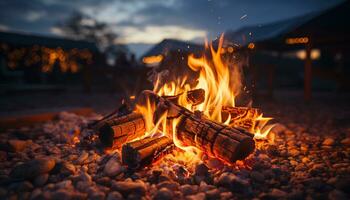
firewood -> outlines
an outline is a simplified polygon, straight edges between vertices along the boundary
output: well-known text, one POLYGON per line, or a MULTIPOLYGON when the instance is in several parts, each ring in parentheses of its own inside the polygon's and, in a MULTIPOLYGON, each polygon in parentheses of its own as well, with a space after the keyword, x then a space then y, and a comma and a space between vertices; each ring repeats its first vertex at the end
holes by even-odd
MULTIPOLYGON (((192 105, 195 106, 204 102, 205 96, 205 91, 202 89, 194 89, 196 90, 191 90, 187 92, 186 97, 187 102, 192 105)), ((176 104, 178 103, 179 97, 184 93, 179 94, 174 96, 161 96, 164 98, 176 104)))
POLYGON ((122 148, 122 160, 123 164, 127 165, 129 168, 134 169, 146 166, 151 164, 157 161, 167 154, 171 152, 175 147, 173 140, 165 136, 161 136, 163 137, 153 138, 149 137, 138 140, 124 144, 122 148))
POLYGON ((256 124, 254 121, 261 113, 260 109, 255 108, 245 107, 234 107, 224 106, 221 113, 223 121, 227 120, 230 115, 230 123, 229 121, 230 126, 234 126, 235 127, 244 129, 248 131, 252 130, 254 129, 256 124))
POLYGON ((111 119, 106 122, 99 130, 99 138, 102 144, 106 147, 114 147, 118 148, 122 146, 126 142, 130 141, 143 136, 146 130, 146 125, 144 120, 142 114, 134 112, 127 115, 111 119))
MULTIPOLYGON (((95 126, 99 133, 99 137, 102 144, 106 147, 113 147, 120 148, 124 143, 135 139, 143 136, 146 130, 146 123, 141 113, 132 112, 132 113, 122 116, 118 116, 114 118, 103 121, 98 122, 95 126)), ((204 89, 198 89, 192 90, 187 92, 186 97, 188 102, 194 105, 201 104, 204 100, 204 89)), ((173 96, 165 96, 165 98, 172 102, 177 103, 178 99, 181 94, 173 96)))
POLYGON ((177 140, 186 146, 192 146, 196 147, 209 155, 230 163, 243 159, 253 152, 255 148, 255 143, 253 139, 254 135, 242 129, 239 129, 214 122, 200 115, 196 115, 196 114, 159 96, 151 91, 143 91, 139 98, 138 102, 142 104, 148 100, 157 105, 154 120, 157 121, 164 112, 167 112, 167 133, 173 133, 172 126, 173 120, 179 121, 175 128, 177 140))

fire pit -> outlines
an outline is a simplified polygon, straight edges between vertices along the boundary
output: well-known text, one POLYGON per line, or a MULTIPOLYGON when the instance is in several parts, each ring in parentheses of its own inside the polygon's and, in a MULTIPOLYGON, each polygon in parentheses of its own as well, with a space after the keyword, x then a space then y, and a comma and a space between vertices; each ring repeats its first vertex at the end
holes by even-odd
POLYGON ((104 117, 98 116, 84 117, 69 113, 63 112, 55 120, 31 127, 8 130, 0 136, 1 181, 0 190, 0 197, 12 199, 184 199, 324 199, 347 199, 348 192, 350 164, 349 158, 350 138, 339 134, 317 135, 318 129, 314 129, 307 120, 319 115, 317 123, 327 130, 342 132, 350 130, 340 126, 330 128, 332 124, 327 123, 328 117, 337 112, 293 106, 269 105, 269 113, 274 113, 281 123, 268 123, 271 118, 264 117, 260 108, 236 106, 236 97, 242 89, 239 68, 222 60, 222 37, 216 50, 210 45, 208 55, 198 58, 190 55, 188 66, 200 74, 195 84, 188 84, 185 77, 181 80, 163 82, 162 77, 156 78, 154 91, 144 91, 135 98, 130 106, 123 105, 116 111, 104 117), (305 115, 299 116, 302 110, 305 115), (282 111, 275 108, 282 107, 282 111))

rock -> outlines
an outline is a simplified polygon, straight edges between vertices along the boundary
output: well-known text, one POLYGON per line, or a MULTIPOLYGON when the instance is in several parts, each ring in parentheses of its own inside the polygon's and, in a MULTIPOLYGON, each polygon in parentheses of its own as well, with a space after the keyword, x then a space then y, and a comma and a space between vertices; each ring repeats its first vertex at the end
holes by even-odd
POLYGON ((166 188, 172 191, 175 191, 179 189, 179 183, 171 181, 164 181, 160 183, 157 186, 157 188, 166 188))
POLYGON ((72 182, 71 180, 65 180, 60 182, 59 182, 55 184, 55 187, 59 189, 69 189, 73 187, 72 182))
POLYGON ((222 169, 224 165, 219 159, 215 158, 209 158, 208 162, 207 163, 208 167, 211 169, 222 169))
POLYGON ((45 173, 47 174, 42 174, 36 177, 33 182, 36 187, 40 187, 44 185, 47 181, 49 177, 49 174, 45 173))
POLYGON ((209 174, 208 170, 210 169, 203 163, 200 164, 196 165, 195 170, 195 175, 200 176, 208 176, 209 174))
POLYGON ((74 175, 76 172, 76 167, 72 164, 68 162, 63 162, 61 166, 60 173, 66 175, 74 175))
POLYGON ((287 197, 287 193, 281 190, 274 188, 266 195, 271 199, 280 199, 285 198, 287 197))
POLYGON ((301 152, 296 149, 290 149, 288 152, 289 155, 293 157, 295 157, 299 155, 300 153, 301 152))
POLYGON ((206 195, 204 195, 206 194, 202 192, 200 193, 196 193, 198 194, 186 196, 186 199, 189 200, 205 200, 206 195))
POLYGON ((346 194, 343 192, 339 190, 335 190, 331 191, 328 195, 328 199, 331 200, 347 200, 348 198, 347 194, 346 194))
POLYGON ((220 199, 220 192, 216 187, 215 189, 209 190, 205 192, 206 196, 206 199, 209 200, 213 200, 220 199))
POLYGON ((86 151, 83 151, 76 161, 74 162, 79 165, 85 164, 84 163, 84 161, 88 159, 89 155, 86 151))
POLYGON ((264 182, 265 177, 264 176, 262 173, 256 171, 252 171, 254 172, 251 172, 250 176, 253 180, 261 183, 264 182))
POLYGON ((127 181, 112 181, 111 189, 112 187, 112 189, 120 192, 124 196, 128 196, 128 195, 133 193, 138 194, 143 196, 146 192, 146 187, 144 183, 145 182, 139 181, 135 182, 127 181))
POLYGON ((196 194, 198 190, 198 186, 196 185, 192 185, 187 184, 180 186, 180 188, 179 189, 184 196, 196 194))
POLYGON ((220 195, 220 199, 223 200, 227 200, 232 199, 232 193, 230 192, 222 192, 220 195))
POLYGON ((346 139, 341 140, 341 144, 343 145, 350 146, 350 137, 348 138, 344 138, 346 139))
POLYGON ((87 182, 90 183, 92 182, 92 178, 89 174, 85 172, 81 172, 77 179, 81 181, 87 182))
POLYGON ((335 142, 333 138, 327 138, 323 141, 322 145, 329 146, 335 145, 334 144, 335 142))
POLYGON ((287 199, 290 200, 302 200, 304 199, 303 194, 303 192, 298 190, 295 190, 293 191, 287 195, 287 199))
POLYGON ((10 140, 8 141, 9 149, 10 151, 15 152, 19 152, 24 150, 31 142, 31 140, 27 141, 23 140, 10 140))
POLYGON ((124 199, 122 195, 118 192, 117 191, 113 191, 109 193, 107 197, 107 200, 123 200, 124 199))
POLYGON ((30 198, 31 200, 35 199, 39 199, 37 198, 42 194, 42 190, 39 188, 37 188, 33 190, 30 196, 30 198))
POLYGON ((48 173, 54 168, 55 164, 55 160, 48 158, 41 158, 43 159, 38 159, 29 161, 23 164, 14 167, 10 174, 11 177, 15 179, 28 179, 33 178, 42 174, 48 173))
POLYGON ((85 194, 73 191, 66 190, 62 189, 56 191, 51 194, 51 198, 50 199, 58 200, 65 199, 87 199, 87 195, 85 194))
POLYGON ((25 192, 30 191, 34 189, 33 185, 28 181, 22 181, 24 182, 15 183, 15 187, 16 191, 22 193, 20 192, 25 192))
POLYGON ((231 191, 240 192, 248 192, 248 191, 250 188, 249 183, 248 181, 233 174, 226 172, 222 174, 221 174, 216 183, 217 186, 220 186, 225 187, 231 190, 231 191))
POLYGON ((161 189, 157 191, 156 195, 154 196, 154 200, 169 200, 173 199, 173 192, 170 190, 166 188, 161 188, 161 189))
POLYGON ((88 194, 88 199, 95 200, 104 200, 106 195, 105 194, 104 192, 100 191, 96 188, 92 189, 91 189, 88 194))
POLYGON ((119 162, 115 159, 112 157, 113 158, 109 159, 104 168, 104 173, 106 176, 113 177, 118 175, 123 172, 123 168, 120 163, 121 162, 119 162))

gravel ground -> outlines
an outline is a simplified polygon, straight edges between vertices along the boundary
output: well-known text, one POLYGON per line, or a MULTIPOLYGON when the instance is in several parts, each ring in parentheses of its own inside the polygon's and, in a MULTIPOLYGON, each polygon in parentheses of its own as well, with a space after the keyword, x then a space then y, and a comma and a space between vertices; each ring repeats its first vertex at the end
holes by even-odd
POLYGON ((345 101, 338 104, 318 103, 307 105, 299 103, 289 104, 270 102, 262 104, 263 111, 274 117, 278 124, 274 129, 274 141, 258 141, 258 147, 255 152, 244 161, 239 161, 232 166, 227 166, 214 159, 203 156, 201 160, 195 160, 190 164, 181 159, 174 161, 182 152, 165 157, 155 165, 136 171, 130 171, 121 164, 120 152, 116 151, 105 152, 99 147, 98 142, 82 142, 74 145, 77 136, 82 141, 93 141, 93 133, 88 130, 79 128, 86 125, 89 120, 96 117, 87 118, 68 113, 61 113, 57 120, 32 127, 26 127, 13 130, 8 130, 0 134, 0 199, 145 199, 196 199, 200 200, 209 199, 349 199, 350 173, 350 130, 349 126, 350 118, 349 105, 345 101))

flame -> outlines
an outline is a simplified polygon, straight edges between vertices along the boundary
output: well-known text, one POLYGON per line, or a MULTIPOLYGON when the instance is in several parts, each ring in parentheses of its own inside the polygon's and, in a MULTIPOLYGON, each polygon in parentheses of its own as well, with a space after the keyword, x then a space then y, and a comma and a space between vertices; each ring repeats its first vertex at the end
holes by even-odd
MULTIPOLYGON (((208 119, 235 127, 247 121, 251 124, 249 131, 255 134, 255 139, 260 140, 265 139, 274 125, 266 125, 272 118, 265 117, 261 114, 256 113, 244 116, 243 118, 231 120, 233 116, 229 115, 226 119, 223 119, 223 108, 228 107, 235 107, 235 102, 237 95, 239 95, 243 88, 242 81, 242 76, 241 69, 238 64, 231 61, 225 61, 222 56, 224 48, 222 47, 224 39, 223 34, 219 40, 217 50, 214 49, 213 45, 206 42, 206 49, 208 53, 198 58, 193 55, 189 55, 188 60, 188 67, 199 74, 198 78, 195 85, 188 83, 186 76, 176 80, 165 83, 161 83, 161 78, 157 76, 154 88, 154 92, 161 96, 179 95, 178 101, 178 105, 182 106, 192 111, 201 111, 208 119), (205 89, 205 95, 204 102, 195 106, 191 105, 187 100, 187 92, 195 89, 205 89)), ((137 108, 144 116, 148 125, 147 131, 152 134, 162 123, 163 134, 172 137, 175 145, 188 153, 193 151, 193 155, 200 155, 199 150, 194 147, 184 146, 177 137, 176 128, 181 119, 173 119, 170 125, 166 123, 166 112, 157 123, 153 125, 153 115, 154 107, 150 106, 148 101, 148 105, 139 105, 137 108), (172 128, 163 128, 167 125, 172 128)), ((185 155, 187 158, 192 156, 185 155)))

